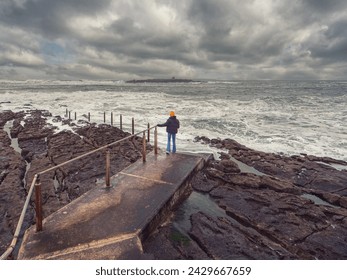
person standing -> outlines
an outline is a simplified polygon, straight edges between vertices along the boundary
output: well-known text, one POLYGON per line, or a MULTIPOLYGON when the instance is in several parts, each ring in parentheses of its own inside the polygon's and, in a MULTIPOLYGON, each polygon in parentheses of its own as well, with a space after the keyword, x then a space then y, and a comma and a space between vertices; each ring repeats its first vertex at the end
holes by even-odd
POLYGON ((171 110, 169 119, 164 123, 162 124, 157 124, 158 127, 166 127, 167 134, 168 138, 166 152, 168 154, 170 154, 171 150, 171 138, 172 140, 172 153, 176 153, 176 135, 180 126, 180 122, 179 121, 176 117, 174 111, 172 111, 171 110))

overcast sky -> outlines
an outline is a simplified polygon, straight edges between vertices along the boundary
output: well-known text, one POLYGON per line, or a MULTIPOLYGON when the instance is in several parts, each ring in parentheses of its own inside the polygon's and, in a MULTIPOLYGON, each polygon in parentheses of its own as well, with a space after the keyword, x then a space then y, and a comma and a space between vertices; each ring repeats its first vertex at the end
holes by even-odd
POLYGON ((130 79, 174 77, 200 79, 347 79, 347 0, 341 0, 153 0, 0 0, 0 79, 130 79))

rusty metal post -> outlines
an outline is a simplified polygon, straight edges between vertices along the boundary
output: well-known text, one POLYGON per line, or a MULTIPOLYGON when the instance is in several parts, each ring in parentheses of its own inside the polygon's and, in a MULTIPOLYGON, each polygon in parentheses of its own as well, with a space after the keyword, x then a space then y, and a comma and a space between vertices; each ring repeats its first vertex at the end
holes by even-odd
POLYGON ((88 122, 90 122, 90 112, 88 112, 88 122))
POLYGON ((120 130, 122 130, 122 114, 120 114, 120 130))
POLYGON ((150 140, 150 125, 148 122, 147 129, 147 141, 149 144, 150 140))
POLYGON ((106 187, 110 187, 110 152, 108 149, 106 152, 106 173, 105 177, 106 187))
POLYGON ((111 112, 111 126, 113 126, 113 112, 111 112))
POLYGON ((154 152, 156 156, 158 153, 158 139, 157 126, 155 126, 154 135, 154 152))
POLYGON ((147 145, 146 140, 146 134, 144 130, 143 135, 143 146, 142 150, 143 162, 146 162, 146 143, 147 145))
POLYGON ((134 121, 134 116, 132 119, 132 134, 134 134, 134 124, 135 126, 134 121))
POLYGON ((37 232, 42 231, 42 200, 41 185, 40 178, 38 175, 35 185, 35 201, 36 219, 36 230, 37 232))

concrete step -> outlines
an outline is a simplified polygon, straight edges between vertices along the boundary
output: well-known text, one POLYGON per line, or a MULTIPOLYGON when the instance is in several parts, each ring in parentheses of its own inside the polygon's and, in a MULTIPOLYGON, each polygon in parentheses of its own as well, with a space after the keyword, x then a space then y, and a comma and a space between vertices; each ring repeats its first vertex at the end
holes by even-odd
POLYGON ((43 220, 43 231, 37 233, 34 225, 26 231, 17 259, 140 259, 150 257, 143 255, 142 243, 161 223, 167 219, 173 208, 181 202, 189 193, 189 181, 196 172, 203 167, 208 156, 192 154, 169 154, 161 153, 157 155, 149 154, 145 163, 140 160, 131 165, 111 178, 111 187, 106 187, 100 183, 91 190, 43 220))

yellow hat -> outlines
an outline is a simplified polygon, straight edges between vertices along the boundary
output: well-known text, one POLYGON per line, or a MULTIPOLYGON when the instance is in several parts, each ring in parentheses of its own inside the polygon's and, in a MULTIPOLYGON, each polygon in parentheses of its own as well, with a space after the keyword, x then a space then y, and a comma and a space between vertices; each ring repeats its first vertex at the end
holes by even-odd
POLYGON ((175 116, 175 115, 174 111, 170 111, 170 117, 175 116))

